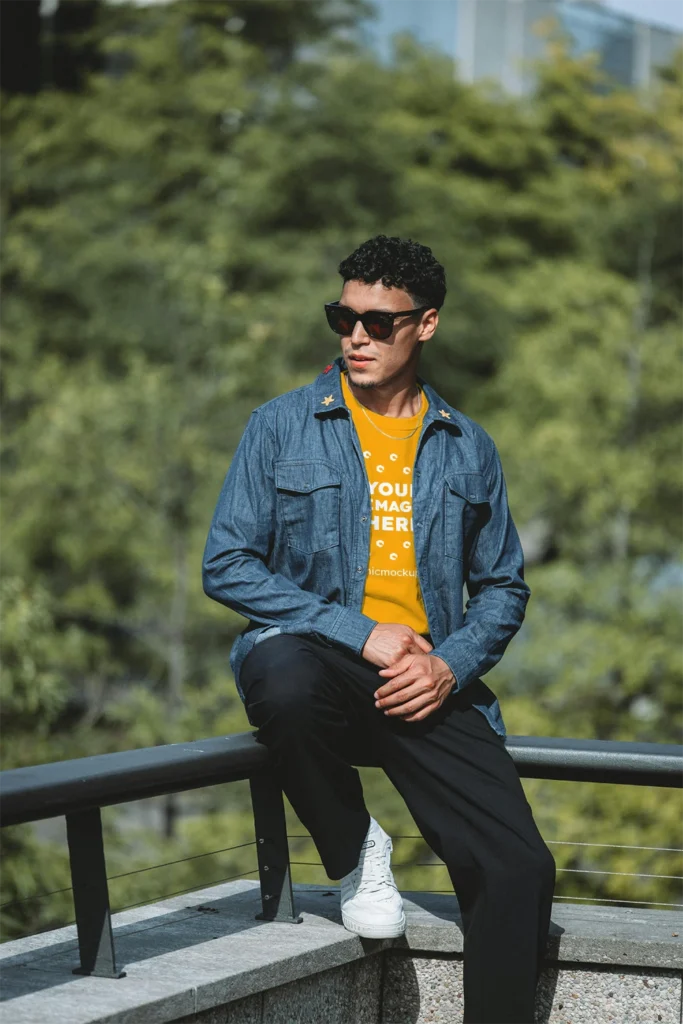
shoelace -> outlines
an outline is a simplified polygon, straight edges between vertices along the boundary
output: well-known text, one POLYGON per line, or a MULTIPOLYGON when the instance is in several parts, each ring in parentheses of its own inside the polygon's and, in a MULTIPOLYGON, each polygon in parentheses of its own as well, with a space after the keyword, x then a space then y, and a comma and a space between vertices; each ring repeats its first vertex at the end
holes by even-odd
POLYGON ((387 885, 397 892, 397 887, 393 878, 390 866, 387 862, 385 853, 373 848, 370 854, 366 853, 364 863, 355 868, 352 877, 354 885, 360 877, 360 881, 356 889, 357 894, 363 892, 369 894, 381 892, 387 885))

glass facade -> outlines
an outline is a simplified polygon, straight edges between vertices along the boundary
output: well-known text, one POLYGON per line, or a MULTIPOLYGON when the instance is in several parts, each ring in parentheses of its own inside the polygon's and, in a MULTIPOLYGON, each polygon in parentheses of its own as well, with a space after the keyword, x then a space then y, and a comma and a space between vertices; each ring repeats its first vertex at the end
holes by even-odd
POLYGON ((491 8, 485 19, 477 18, 476 30, 474 34, 473 63, 477 78, 489 77, 494 78, 500 78, 506 63, 507 35, 507 18, 508 12, 506 8, 507 0, 491 0, 491 8))
POLYGON ((375 0, 374 5, 378 20, 367 23, 367 33, 376 51, 384 62, 389 62, 391 55, 390 37, 394 32, 409 32, 421 43, 426 46, 433 46, 455 58, 455 40, 457 20, 457 0, 375 0))
POLYGON ((598 4, 566 3, 557 4, 557 14, 562 26, 572 37, 575 53, 580 54, 597 51, 601 57, 601 65, 608 74, 624 85, 630 86, 635 84, 635 54, 637 22, 600 7, 598 4))
POLYGON ((576 54, 598 52, 603 69, 617 81, 626 86, 648 85, 656 67, 667 62, 675 50, 683 44, 683 33, 649 25, 605 7, 595 0, 374 0, 378 20, 365 23, 364 36, 384 62, 391 59, 391 34, 401 31, 410 32, 422 44, 435 47, 455 59, 458 75, 466 80, 494 79, 510 93, 527 93, 533 86, 533 75, 524 63, 542 56, 545 44, 537 26, 544 19, 554 19, 570 38, 576 54))
POLYGON ((677 33, 673 33, 664 29, 652 27, 649 34, 650 66, 654 68, 664 65, 670 60, 673 51, 676 47, 681 45, 682 35, 677 33), (672 44, 672 36, 674 37, 676 46, 672 44))

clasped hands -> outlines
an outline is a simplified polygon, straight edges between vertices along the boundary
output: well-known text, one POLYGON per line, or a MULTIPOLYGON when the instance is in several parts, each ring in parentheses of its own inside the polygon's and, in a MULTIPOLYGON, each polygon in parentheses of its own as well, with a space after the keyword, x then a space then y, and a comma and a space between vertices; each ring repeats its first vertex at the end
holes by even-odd
POLYGON ((456 681, 453 672, 444 660, 430 653, 434 648, 427 640, 410 627, 399 623, 378 623, 368 638, 362 650, 362 657, 374 664, 382 666, 378 674, 387 680, 375 693, 375 706, 388 716, 398 716, 407 721, 420 721, 439 708, 451 691, 456 681))

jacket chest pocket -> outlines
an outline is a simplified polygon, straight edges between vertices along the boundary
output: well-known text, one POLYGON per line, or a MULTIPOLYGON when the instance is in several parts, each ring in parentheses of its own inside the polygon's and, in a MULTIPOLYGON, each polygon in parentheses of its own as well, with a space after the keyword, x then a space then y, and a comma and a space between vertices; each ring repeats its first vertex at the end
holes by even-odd
POLYGON ((284 460, 275 463, 275 481, 280 519, 284 525, 289 546, 305 553, 313 553, 338 546, 340 542, 340 505, 341 475, 339 469, 328 463, 316 460, 284 460))
POLYGON ((444 491, 445 556, 468 563, 470 552, 481 528, 491 517, 491 507, 485 478, 481 473, 450 471, 445 474, 446 485, 444 491))

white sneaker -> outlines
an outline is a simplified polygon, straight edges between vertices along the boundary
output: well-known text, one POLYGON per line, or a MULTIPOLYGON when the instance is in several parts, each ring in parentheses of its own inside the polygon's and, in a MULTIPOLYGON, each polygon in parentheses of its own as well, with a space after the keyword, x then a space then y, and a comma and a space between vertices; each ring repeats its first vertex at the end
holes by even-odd
POLYGON ((359 862, 356 868, 342 878, 340 883, 342 922, 347 929, 367 938, 391 938, 399 936, 405 932, 406 921, 402 898, 395 883, 390 865, 390 859, 393 847, 391 838, 372 817, 371 822, 362 847, 359 862))

